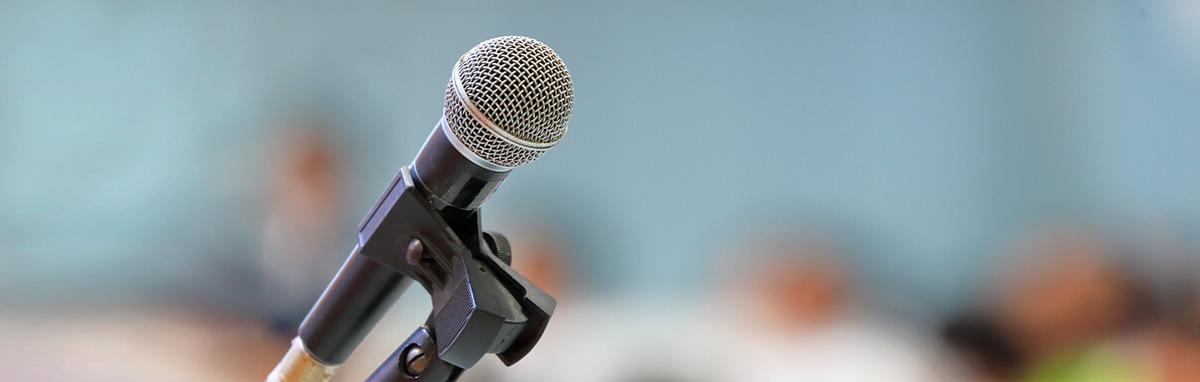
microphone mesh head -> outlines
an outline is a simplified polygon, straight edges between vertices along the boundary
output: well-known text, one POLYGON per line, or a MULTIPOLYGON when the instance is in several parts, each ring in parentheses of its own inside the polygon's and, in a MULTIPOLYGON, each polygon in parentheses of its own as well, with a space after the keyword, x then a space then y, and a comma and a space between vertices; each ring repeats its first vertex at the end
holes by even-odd
POLYGON ((573 89, 570 76, 562 60, 550 47, 532 38, 516 36, 505 36, 491 39, 478 44, 459 59, 445 93, 444 112, 448 127, 466 147, 484 160, 503 167, 512 168, 531 162, 555 144, 565 135, 573 101, 573 89))

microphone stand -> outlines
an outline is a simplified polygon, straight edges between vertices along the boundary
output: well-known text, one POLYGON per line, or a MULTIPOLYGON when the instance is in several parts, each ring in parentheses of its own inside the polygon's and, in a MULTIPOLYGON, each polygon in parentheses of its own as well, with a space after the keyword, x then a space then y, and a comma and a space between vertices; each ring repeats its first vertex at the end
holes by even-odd
POLYGON ((404 167, 359 228, 357 247, 301 327, 300 339, 311 354, 333 354, 343 358, 370 328, 395 297, 371 299, 360 296, 380 294, 375 289, 383 287, 401 290, 411 281, 419 283, 432 298, 432 309, 425 322, 367 379, 371 382, 414 381, 453 381, 488 353, 494 353, 508 366, 526 356, 540 338, 556 305, 553 298, 510 268, 512 253, 507 240, 502 235, 481 231, 478 210, 437 209, 424 191, 412 178, 410 168, 404 167), (352 272, 353 268, 370 269, 366 272, 352 272))

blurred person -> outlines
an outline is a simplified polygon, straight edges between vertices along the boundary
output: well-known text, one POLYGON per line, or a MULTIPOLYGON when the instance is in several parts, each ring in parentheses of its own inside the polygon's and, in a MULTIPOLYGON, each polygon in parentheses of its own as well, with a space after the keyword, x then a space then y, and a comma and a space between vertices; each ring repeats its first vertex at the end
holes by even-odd
POLYGON ((730 290, 733 294, 718 302, 726 333, 720 348, 733 350, 720 353, 713 361, 722 366, 720 372, 728 380, 779 381, 928 381, 945 379, 935 363, 934 348, 913 333, 874 311, 863 295, 854 277, 855 271, 839 246, 829 239, 816 235, 802 234, 783 237, 768 237, 750 245, 747 252, 731 256, 741 265, 735 265, 730 290))
POLYGON ((1197 289, 1198 285, 1195 262, 1197 260, 1194 249, 1173 253, 1180 256, 1172 256, 1164 261, 1168 271, 1160 277, 1162 287, 1156 297, 1155 311, 1156 315, 1146 328, 1138 333, 1134 345, 1140 356, 1141 360, 1152 373, 1155 381, 1162 382, 1175 382, 1200 381, 1200 293, 1197 289))
POLYGON ((1104 238, 1092 233, 1064 231, 1052 231, 1030 242, 1028 250, 1029 257, 1009 283, 1011 287, 999 295, 1001 320, 1009 327, 1029 361, 1022 379, 1029 381, 1143 381, 1150 377, 1122 343, 1130 332, 1140 311, 1140 293, 1130 273, 1117 262, 1117 249, 1104 238))
MULTIPOLYGON (((274 175, 268 189, 261 262, 265 287, 256 300, 264 305, 249 316, 245 310, 225 304, 203 304, 194 299, 144 299, 132 304, 103 302, 65 307, 46 307, 30 312, 0 312, 0 338, 7 346, 0 350, 0 364, 6 371, 5 380, 38 381, 229 381, 260 380, 286 349, 288 339, 339 264, 340 224, 340 159, 329 139, 323 133, 319 118, 294 118, 282 125, 287 132, 268 172, 274 175)), ((222 296, 227 301, 242 301, 246 296, 222 296)))
POLYGON ((1018 261, 1013 270, 1002 276, 1000 284, 972 328, 969 318, 952 322, 944 332, 951 345, 979 362, 973 364, 976 378, 982 380, 1061 381, 1148 381, 1151 376, 1128 343, 1140 315, 1144 313, 1141 289, 1130 272, 1117 261, 1117 248, 1104 238, 1089 232, 1057 229, 1043 232, 1018 246, 1018 261))
POLYGON ((263 298, 268 322, 282 333, 293 333, 335 272, 343 258, 344 237, 338 236, 342 229, 341 192, 343 171, 339 154, 328 136, 323 133, 323 124, 319 118, 296 116, 284 123, 285 132, 282 144, 276 150, 267 199, 268 204, 263 230, 261 265, 264 272, 265 291, 263 298))

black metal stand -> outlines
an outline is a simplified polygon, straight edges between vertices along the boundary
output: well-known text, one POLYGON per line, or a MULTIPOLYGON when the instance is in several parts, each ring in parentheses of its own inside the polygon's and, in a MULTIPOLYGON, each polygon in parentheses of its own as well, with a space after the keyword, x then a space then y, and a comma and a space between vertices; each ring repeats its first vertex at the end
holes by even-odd
MULTIPOLYGON (((488 353, 495 353, 507 366, 515 363, 527 354, 538 341, 555 307, 555 300, 510 268, 512 255, 506 239, 501 235, 481 231, 478 210, 436 209, 405 168, 359 228, 359 252, 353 254, 343 269, 354 266, 370 270, 348 273, 345 290, 327 290, 326 294, 352 294, 357 284, 351 275, 369 275, 365 282, 402 290, 409 279, 418 282, 432 298, 432 309, 424 325, 418 328, 370 377, 368 381, 452 381, 488 353)), ((354 307, 323 307, 320 300, 301 330, 301 337, 317 357, 344 358, 352 348, 347 349, 345 337, 362 337, 381 313, 377 301, 364 301, 354 307), (346 309, 357 309, 361 318, 345 319, 346 309), (324 320, 325 312, 340 319, 324 320)), ((383 302, 395 296, 378 298, 383 302)))

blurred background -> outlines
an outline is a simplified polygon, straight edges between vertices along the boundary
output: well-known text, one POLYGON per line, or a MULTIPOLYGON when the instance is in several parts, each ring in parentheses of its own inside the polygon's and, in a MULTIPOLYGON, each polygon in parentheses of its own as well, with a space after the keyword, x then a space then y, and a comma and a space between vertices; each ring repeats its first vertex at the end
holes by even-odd
MULTIPOLYGON (((548 43, 568 63, 577 96, 567 138, 542 159, 515 172, 484 209, 485 227, 508 234, 516 249, 515 267, 557 296, 560 305, 540 346, 512 369, 489 359, 464 374, 467 381, 1200 381, 1200 123, 1200 3, 1186 0, 1023 1, 603 1, 89 2, 0 0, 0 355, 8 380, 188 381, 261 380, 286 349, 297 324, 353 245, 355 226, 400 167, 409 163, 440 115, 443 90, 455 59, 482 39, 523 34, 548 43)), ((360 381, 423 320, 430 302, 418 289, 406 294, 339 375, 339 380, 360 381)))

